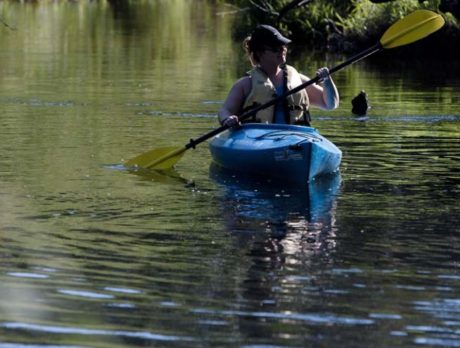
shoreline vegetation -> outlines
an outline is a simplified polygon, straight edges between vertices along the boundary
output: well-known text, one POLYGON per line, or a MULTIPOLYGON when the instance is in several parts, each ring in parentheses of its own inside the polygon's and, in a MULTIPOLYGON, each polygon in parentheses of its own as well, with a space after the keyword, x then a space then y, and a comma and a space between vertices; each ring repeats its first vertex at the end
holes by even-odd
POLYGON ((241 40, 258 24, 270 24, 279 28, 296 43, 301 43, 312 51, 349 54, 370 46, 376 43, 387 28, 392 24, 406 15, 418 9, 426 9, 440 13, 446 21, 446 25, 436 33, 417 43, 398 49, 396 56, 401 56, 420 59, 424 57, 444 59, 460 58, 460 0, 293 0, 236 0, 231 3, 226 2, 229 8, 228 12, 220 15, 232 14, 237 16, 233 35, 235 40, 241 40))

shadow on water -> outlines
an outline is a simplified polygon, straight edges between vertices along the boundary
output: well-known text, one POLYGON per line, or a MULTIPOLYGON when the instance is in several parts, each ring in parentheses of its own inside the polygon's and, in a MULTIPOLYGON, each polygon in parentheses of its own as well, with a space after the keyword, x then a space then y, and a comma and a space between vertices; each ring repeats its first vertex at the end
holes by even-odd
POLYGON ((129 1, 123 0, 109 0, 108 3, 110 7, 113 17, 117 22, 123 33, 128 34, 143 34, 147 33, 150 19, 149 12, 151 13, 155 8, 150 4, 148 2, 141 5, 133 6, 129 1))

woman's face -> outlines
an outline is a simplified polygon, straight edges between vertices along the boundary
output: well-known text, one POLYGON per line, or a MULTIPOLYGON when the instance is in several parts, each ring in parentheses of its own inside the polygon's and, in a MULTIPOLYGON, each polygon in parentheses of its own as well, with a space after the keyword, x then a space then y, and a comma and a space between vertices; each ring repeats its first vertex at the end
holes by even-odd
POLYGON ((260 61, 263 62, 267 64, 280 65, 286 63, 287 50, 287 46, 285 45, 280 45, 282 46, 275 47, 271 47, 265 46, 264 50, 260 56, 260 61))

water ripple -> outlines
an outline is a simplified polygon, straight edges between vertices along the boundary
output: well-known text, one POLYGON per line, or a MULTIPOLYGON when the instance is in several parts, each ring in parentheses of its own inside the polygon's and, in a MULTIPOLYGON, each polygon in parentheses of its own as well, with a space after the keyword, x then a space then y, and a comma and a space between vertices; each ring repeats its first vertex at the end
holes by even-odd
POLYGON ((225 311, 219 311, 204 309, 195 309, 191 312, 198 314, 205 314, 226 316, 235 317, 249 317, 269 319, 292 320, 306 322, 314 324, 324 324, 329 325, 333 324, 348 325, 371 325, 375 323, 375 320, 367 319, 348 317, 342 317, 329 314, 307 314, 287 312, 281 313, 283 312, 274 313, 276 312, 255 312, 235 311, 231 310, 225 311))
POLYGON ((107 291, 115 292, 119 293, 130 294, 140 294, 141 292, 141 291, 133 289, 126 288, 110 287, 105 287, 104 289, 107 291))
POLYGON ((31 344, 11 343, 0 343, 0 348, 80 348, 83 346, 77 346, 59 345, 49 345, 35 344, 31 344))
POLYGON ((21 278, 29 278, 40 279, 44 279, 48 278, 48 275, 39 274, 35 273, 21 272, 8 272, 7 274, 10 276, 21 278))
POLYGON ((421 338, 416 338, 415 341, 416 344, 433 346, 452 347, 460 347, 460 341, 457 339, 445 339, 431 338, 419 337, 421 338))
POLYGON ((0 323, 0 327, 8 329, 32 331, 35 332, 42 332, 56 334, 86 335, 123 337, 130 338, 136 338, 153 341, 195 341, 191 337, 172 335, 157 334, 155 333, 143 331, 144 332, 113 330, 91 329, 80 328, 74 327, 52 326, 14 322, 7 322, 3 323, 0 323))
POLYGON ((104 294, 86 291, 72 290, 68 290, 64 289, 58 291, 59 293, 72 296, 76 296, 88 298, 101 299, 112 299, 115 297, 112 295, 104 294))

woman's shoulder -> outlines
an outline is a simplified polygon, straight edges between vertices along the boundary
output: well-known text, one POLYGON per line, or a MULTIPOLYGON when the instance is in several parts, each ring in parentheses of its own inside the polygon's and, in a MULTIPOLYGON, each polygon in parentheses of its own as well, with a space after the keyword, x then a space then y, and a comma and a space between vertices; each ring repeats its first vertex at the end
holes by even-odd
POLYGON ((286 71, 290 74, 296 74, 302 76, 303 74, 299 72, 296 68, 290 65, 287 65, 286 63, 285 67, 286 71))
POLYGON ((251 76, 244 76, 235 82, 233 89, 234 88, 241 90, 243 93, 244 94, 248 94, 252 87, 251 76))

